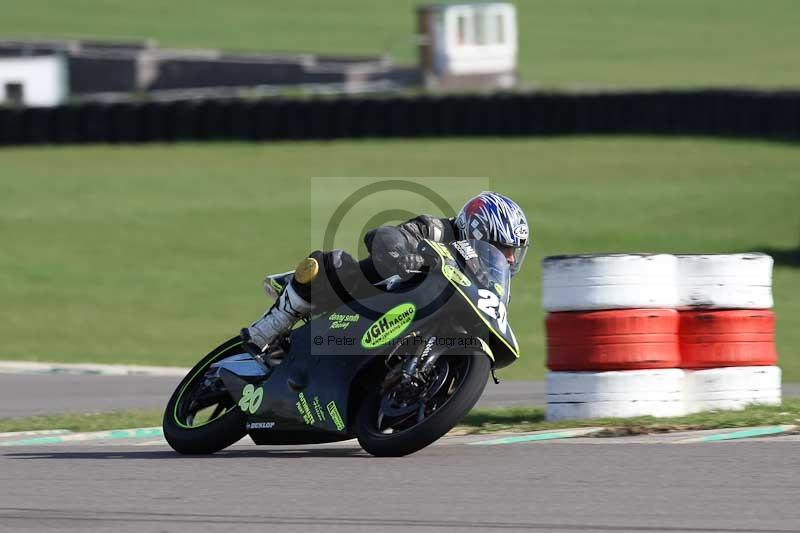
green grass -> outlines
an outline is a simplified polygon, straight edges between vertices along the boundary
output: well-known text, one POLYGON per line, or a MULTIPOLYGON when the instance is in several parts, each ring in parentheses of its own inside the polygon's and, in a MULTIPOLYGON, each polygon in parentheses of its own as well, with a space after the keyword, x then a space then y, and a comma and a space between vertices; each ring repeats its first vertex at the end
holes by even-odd
MULTIPOLYGON (((23 148, 0 149, 0 358, 84 362, 189 365, 258 316, 267 303, 259 283, 264 273, 285 271, 320 243, 309 239, 311 176, 486 176, 492 187, 514 197, 528 212, 535 243, 522 272, 515 279, 509 317, 523 348, 520 361, 500 374, 505 379, 541 379, 544 368, 543 313, 540 309, 540 259, 545 255, 596 251, 727 252, 761 250, 797 254, 800 222, 800 151, 793 145, 711 139, 596 138, 382 141, 276 144, 222 144, 159 146, 23 148)), ((800 381, 800 267, 777 265, 773 281, 778 319, 778 348, 787 381, 800 381)), ((467 187, 454 193, 462 202, 477 191, 467 187)), ((419 205, 391 205, 391 196, 386 202, 391 208, 424 209, 419 205)), ((354 230, 367 221, 353 219, 348 228, 354 230)), ((332 196, 337 191, 332 187, 316 189, 332 196)))
MULTIPOLYGON (((784 400, 781 406, 752 406, 742 411, 712 411, 671 418, 640 417, 620 419, 569 420, 554 422, 545 422, 545 409, 532 407, 489 409, 475 409, 461 421, 456 431, 460 433, 486 433, 504 431, 520 432, 577 427, 608 427, 605 436, 618 436, 631 434, 744 427, 763 425, 794 425, 800 423, 800 400, 784 400)), ((30 431, 52 429, 66 429, 77 432, 160 426, 163 412, 159 410, 128 410, 105 413, 50 415, 18 418, 0 418, 0 432, 30 431)))
POLYGON ((67 414, 10 418, 0 418, 0 432, 9 432, 60 429, 65 429, 77 432, 99 431, 103 430, 161 426, 163 410, 127 410, 104 413, 67 414))
MULTIPOLYGON (((518 3, 520 43, 519 58, 522 80, 547 86, 705 86, 734 85, 777 86, 800 85, 800 73, 796 59, 800 44, 800 5, 794 0, 734 2, 727 0, 528 0, 518 3)), ((400 62, 416 62, 412 38, 416 0, 373 2, 366 0, 341 0, 334 2, 299 0, 288 2, 253 0, 176 0, 169 3, 155 0, 25 0, 0 0, 0 35, 23 37, 84 37, 137 39, 154 38, 169 47, 219 47, 230 50, 297 51, 355 54, 392 53, 400 62)))
POLYGON ((545 408, 526 408, 475 409, 464 418, 458 426, 461 433, 485 433, 503 431, 525 432, 530 431, 583 427, 608 427, 600 436, 620 436, 637 434, 745 427, 764 425, 800 425, 800 400, 784 400, 781 406, 750 406, 741 411, 708 411, 679 417, 663 418, 648 416, 628 418, 608 418, 584 420, 567 420, 551 422, 545 421, 545 408))

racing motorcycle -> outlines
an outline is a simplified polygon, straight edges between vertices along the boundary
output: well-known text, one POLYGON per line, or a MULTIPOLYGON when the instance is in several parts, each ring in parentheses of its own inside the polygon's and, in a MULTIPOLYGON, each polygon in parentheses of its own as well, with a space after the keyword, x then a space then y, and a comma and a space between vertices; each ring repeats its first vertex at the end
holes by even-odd
MULTIPOLYGON (((256 358, 245 352, 238 337, 228 340, 205 356, 180 383, 168 403, 163 420, 164 437, 175 451, 186 454, 211 454, 232 445, 247 434, 259 445, 294 445, 333 442, 356 438, 363 449, 376 456, 404 456, 426 447, 450 431, 477 402, 494 370, 510 365, 519 357, 519 347, 506 315, 510 289, 510 271, 506 259, 494 246, 482 241, 459 241, 448 244, 424 241, 418 250, 427 258, 428 270, 405 282, 396 277, 380 282, 374 294, 312 317, 294 329, 262 358, 256 358)), ((291 272, 267 277, 267 287, 276 295, 290 280, 291 272)))

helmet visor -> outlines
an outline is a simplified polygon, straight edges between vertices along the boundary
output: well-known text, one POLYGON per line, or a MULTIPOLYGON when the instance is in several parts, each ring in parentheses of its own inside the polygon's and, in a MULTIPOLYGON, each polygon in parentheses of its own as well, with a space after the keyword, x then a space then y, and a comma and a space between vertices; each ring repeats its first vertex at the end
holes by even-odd
POLYGON ((528 246, 514 247, 498 244, 495 245, 505 257, 509 264, 511 276, 513 277, 521 268, 528 250, 528 246))

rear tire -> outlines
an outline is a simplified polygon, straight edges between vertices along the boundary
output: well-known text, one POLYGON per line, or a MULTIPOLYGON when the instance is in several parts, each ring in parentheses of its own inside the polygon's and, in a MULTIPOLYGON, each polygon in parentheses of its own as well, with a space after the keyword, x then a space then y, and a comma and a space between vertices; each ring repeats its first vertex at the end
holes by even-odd
POLYGON ((235 443, 246 435, 246 415, 235 405, 217 418, 198 426, 187 426, 179 417, 179 402, 185 402, 189 393, 194 385, 203 380, 206 371, 212 363, 241 351, 239 347, 241 343, 238 338, 234 338, 215 349, 195 366, 180 383, 170 398, 165 411, 162 425, 165 439, 176 452, 183 454, 211 454, 221 450, 235 443))
POLYGON ((356 416, 355 427, 359 443, 365 451, 375 456, 388 457, 396 457, 411 454, 431 444, 446 434, 469 412, 479 399, 487 383, 492 363, 485 353, 474 353, 457 357, 469 357, 469 365, 465 376, 460 386, 444 404, 417 425, 396 433, 383 433, 378 431, 376 421, 381 401, 381 396, 378 390, 366 396, 356 416))

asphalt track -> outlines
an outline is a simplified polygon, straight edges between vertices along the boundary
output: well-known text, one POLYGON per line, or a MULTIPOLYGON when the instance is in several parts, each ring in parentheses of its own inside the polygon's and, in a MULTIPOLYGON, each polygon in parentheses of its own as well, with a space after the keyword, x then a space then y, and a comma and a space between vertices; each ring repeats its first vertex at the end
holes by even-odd
MULTIPOLYGON (((162 409, 180 380, 176 377, 77 375, 59 374, 0 374, 0 417, 17 417, 46 414, 108 411, 133 408, 144 409, 162 409)), ((479 405, 485 407, 545 405, 543 382, 525 382, 503 381, 499 385, 489 382, 479 405)))
POLYGON ((311 447, 270 448, 239 445, 213 456, 181 457, 156 442, 133 446, 102 442, 78 446, 14 447, 0 448, 0 531, 99 531, 132 532, 199 530, 204 532, 301 531, 305 532, 446 531, 648 532, 737 532, 765 533, 797 531, 800 526, 800 436, 695 444, 674 444, 675 435, 618 439, 584 438, 479 447, 465 443, 488 437, 449 437, 413 456, 383 460, 365 455, 352 442, 311 447))
MULTIPOLYGON (((738 441, 677 444, 692 433, 625 438, 581 438, 484 446, 468 444, 496 436, 446 437, 433 446, 407 458, 381 459, 368 456, 353 442, 314 446, 256 447, 246 440, 215 456, 185 457, 174 454, 160 438, 114 440, 44 446, 0 447, 0 531, 112 531, 116 532, 183 531, 342 531, 432 531, 671 532, 705 532, 766 533, 800 531, 800 434, 738 441)), ((0 375, 0 416, 21 416, 38 413, 99 411, 132 407, 161 408, 179 378, 48 375, 0 375)), ((481 405, 542 405, 544 401, 542 382, 505 382, 488 385, 481 405)), ((785 387, 787 395, 798 395, 797 385, 785 387)))

